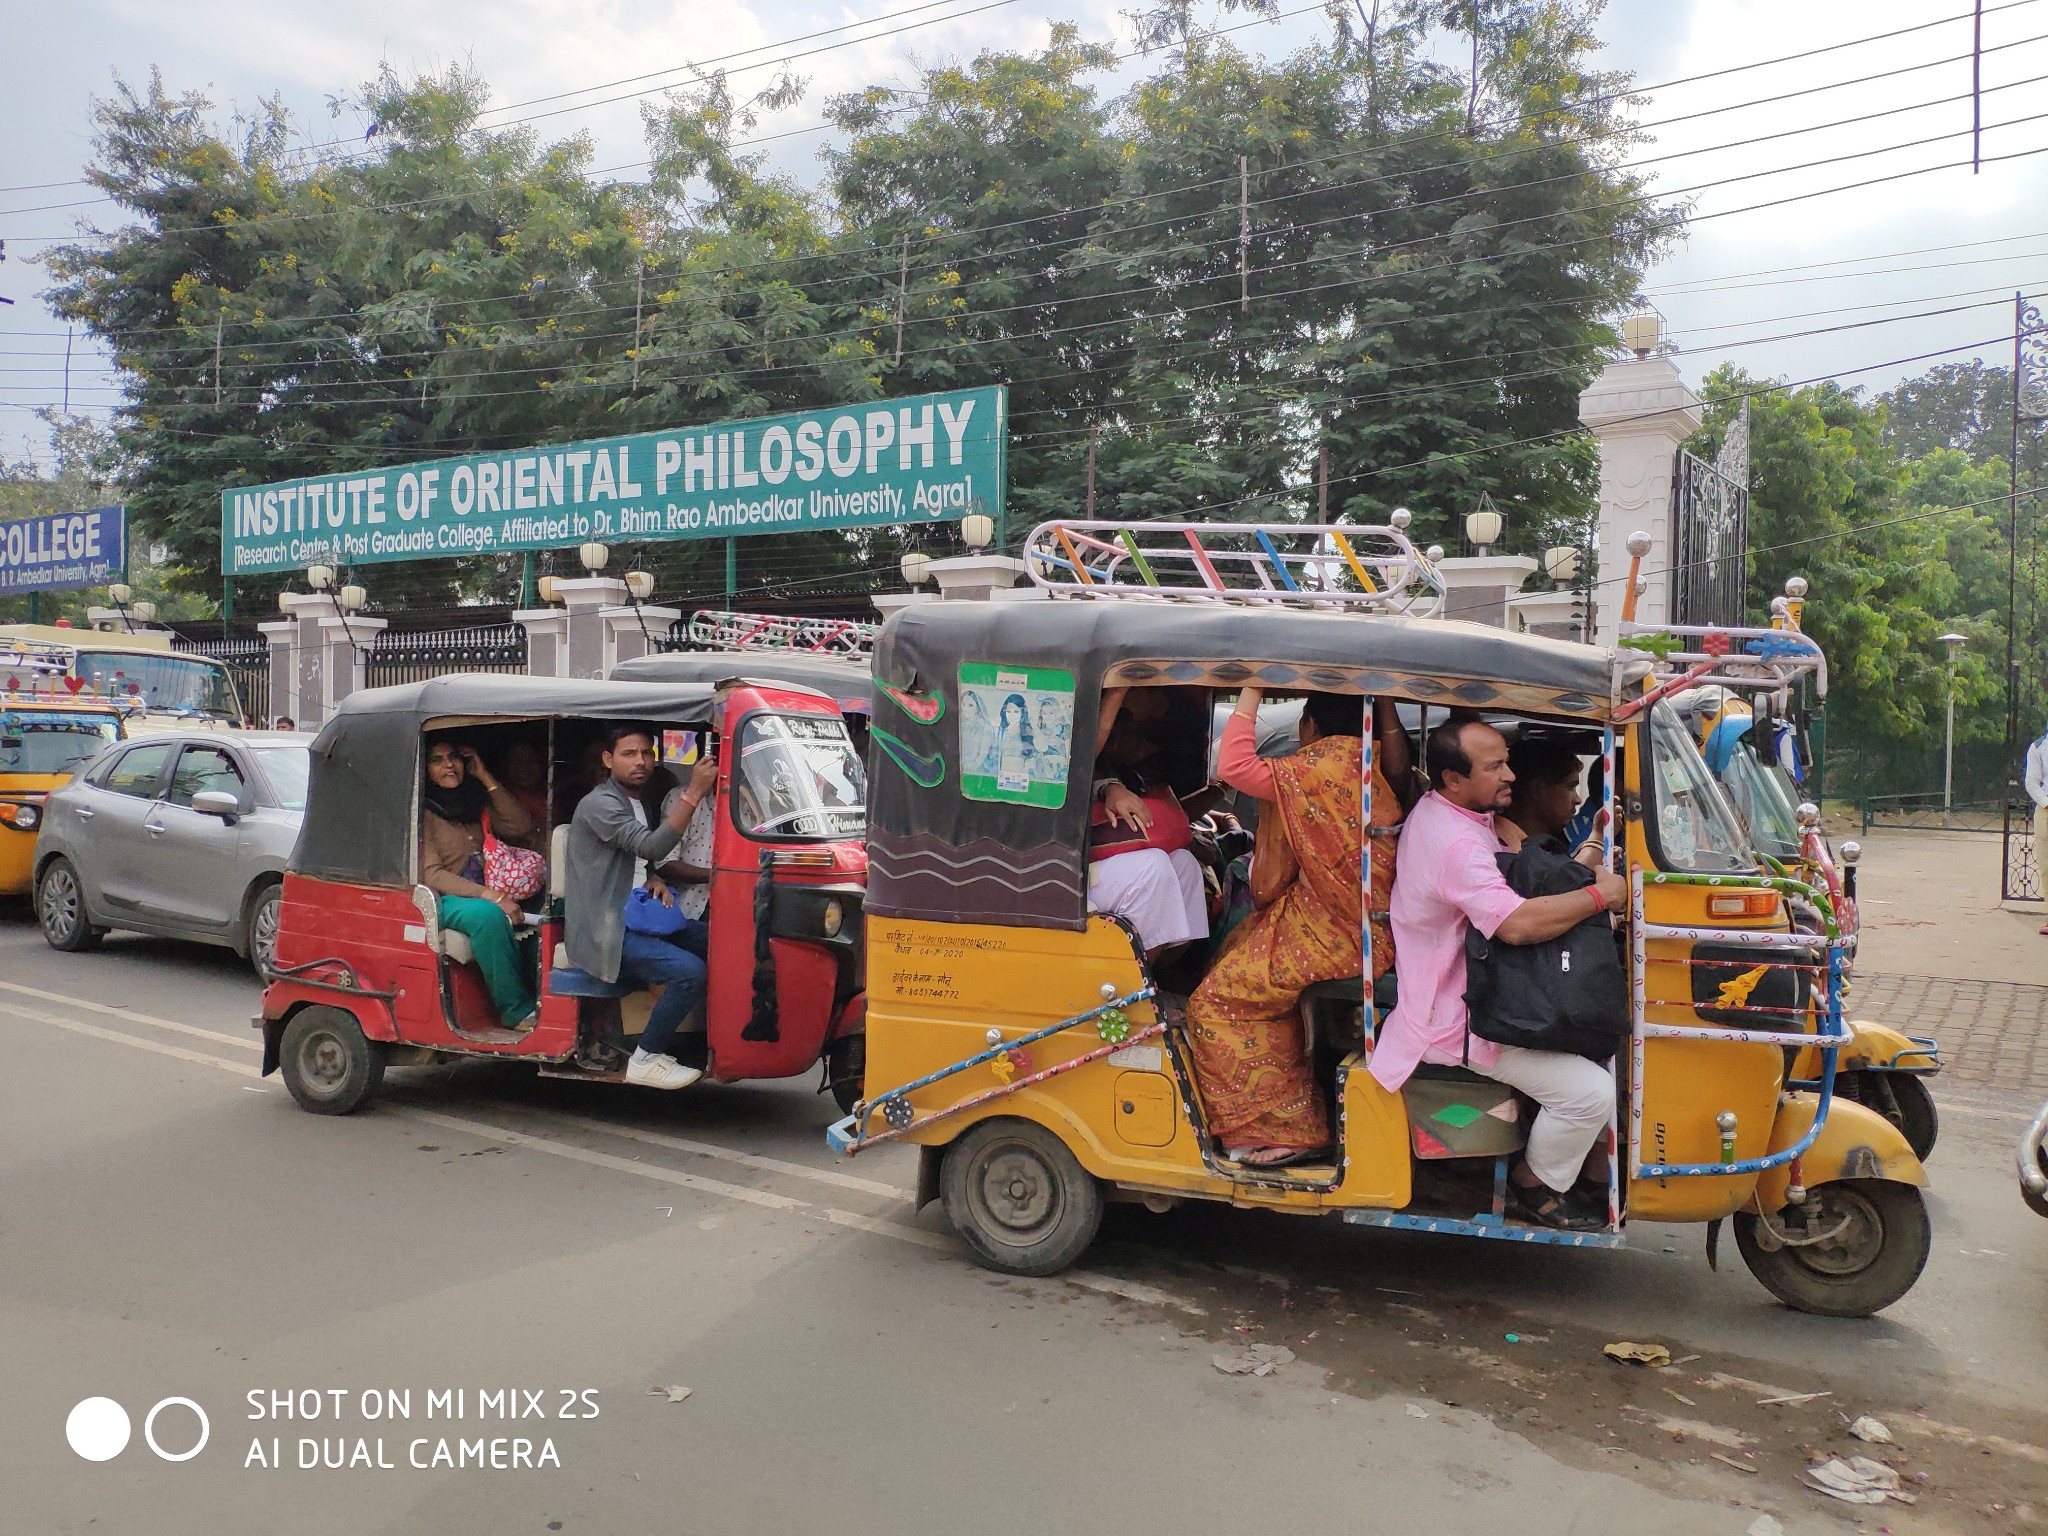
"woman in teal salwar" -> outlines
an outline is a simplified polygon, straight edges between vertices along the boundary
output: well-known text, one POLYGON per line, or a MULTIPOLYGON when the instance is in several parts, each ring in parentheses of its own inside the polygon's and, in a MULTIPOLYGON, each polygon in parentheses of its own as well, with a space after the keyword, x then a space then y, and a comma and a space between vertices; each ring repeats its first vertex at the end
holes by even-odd
POLYGON ((534 831, 533 819, 516 794, 492 777, 474 747, 453 736, 437 736, 428 741, 422 796, 421 881, 437 895, 439 923, 466 936, 504 1028, 517 1028, 533 1016, 538 1005, 523 973, 513 935, 513 925, 524 920, 517 900, 485 887, 484 822, 488 813, 491 834, 508 843, 524 844, 534 831))

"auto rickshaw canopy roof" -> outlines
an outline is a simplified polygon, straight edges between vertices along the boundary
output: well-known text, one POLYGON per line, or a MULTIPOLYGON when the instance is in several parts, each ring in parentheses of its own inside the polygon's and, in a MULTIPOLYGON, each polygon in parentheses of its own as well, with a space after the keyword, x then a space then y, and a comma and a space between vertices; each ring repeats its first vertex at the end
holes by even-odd
POLYGON ((292 872, 320 878, 390 886, 410 884, 413 851, 419 837, 417 804, 423 736, 429 727, 537 719, 622 720, 681 727, 711 727, 718 706, 716 687, 700 683, 623 682, 471 673, 360 691, 347 697, 313 740, 307 810, 290 865, 292 872))
POLYGON ((609 675, 614 679, 646 682, 723 684, 735 681, 754 681, 808 687, 828 696, 842 707, 868 711, 872 708, 873 674, 867 665, 829 658, 771 651, 724 651, 720 652, 666 652, 635 657, 618 664, 609 675))
POLYGON ((938 602, 905 607, 887 622, 877 643, 869 809, 870 882, 867 909, 871 914, 1079 929, 1087 921, 1087 837, 1099 700, 1104 687, 1162 685, 1360 693, 1411 701, 1430 709, 1505 712, 1599 725, 1651 674, 1648 657, 1461 622, 1120 597, 1113 600, 938 602))

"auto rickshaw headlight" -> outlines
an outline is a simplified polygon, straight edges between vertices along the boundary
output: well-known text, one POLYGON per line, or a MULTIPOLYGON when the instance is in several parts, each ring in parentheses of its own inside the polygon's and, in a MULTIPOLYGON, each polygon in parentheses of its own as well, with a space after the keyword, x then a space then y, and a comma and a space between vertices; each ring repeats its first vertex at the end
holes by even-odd
POLYGON ((836 898, 827 900, 824 906, 821 919, 822 931, 827 938, 836 937, 842 929, 844 915, 842 903, 836 898))
POLYGON ((39 824, 41 817, 40 808, 34 804, 22 803, 10 807, 12 824, 19 830, 27 831, 35 829, 39 824))

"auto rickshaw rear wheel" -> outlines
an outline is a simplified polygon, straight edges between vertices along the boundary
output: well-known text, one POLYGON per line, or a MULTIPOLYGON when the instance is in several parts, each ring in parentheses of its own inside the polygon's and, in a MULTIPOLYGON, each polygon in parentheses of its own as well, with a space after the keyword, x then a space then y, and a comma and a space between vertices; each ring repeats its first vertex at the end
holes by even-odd
POLYGON ((41 873, 36 886, 36 913, 47 942, 61 952, 75 953, 97 946, 105 932, 90 923, 81 884, 75 869, 67 858, 59 857, 51 860, 41 873))
POLYGON ((824 1069, 828 1086, 842 1114, 851 1114, 863 1096, 865 1052, 865 1033, 856 1033, 833 1041, 827 1050, 824 1069))
POLYGON ((1005 1116, 976 1124, 945 1149, 940 1182, 947 1216, 982 1265, 1005 1273, 1039 1276, 1055 1273, 1076 1261, 1094 1239, 1102 1218, 1103 1203, 1099 1187, 1056 1134, 1034 1122, 1005 1116))
POLYGON ((286 1026, 281 1042, 280 1069, 287 1089, 301 1108, 316 1114, 341 1115, 353 1112, 372 1097, 382 1082, 386 1060, 385 1043, 368 1039, 351 1013, 336 1007, 315 1005, 296 1013, 286 1026))
POLYGON ((1754 1211, 1738 1212, 1732 1220, 1737 1246, 1753 1275, 1774 1295, 1793 1309, 1824 1316, 1867 1317, 1898 1301, 1916 1282, 1931 1251, 1931 1228, 1920 1189, 1889 1180, 1853 1179, 1818 1185, 1809 1192, 1809 1211, 1795 1224, 1787 1211, 1775 1213, 1766 1226, 1754 1211), (1798 1242, 1811 1233, 1819 1241, 1798 1242))

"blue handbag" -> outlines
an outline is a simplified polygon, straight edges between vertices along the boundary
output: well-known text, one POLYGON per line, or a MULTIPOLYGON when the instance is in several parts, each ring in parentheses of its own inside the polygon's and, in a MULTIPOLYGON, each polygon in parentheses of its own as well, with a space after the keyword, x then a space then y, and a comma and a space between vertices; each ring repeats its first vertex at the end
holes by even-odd
POLYGON ((624 912, 624 927, 629 931, 664 938, 680 933, 690 920, 678 904, 671 907, 655 897, 643 886, 634 888, 628 896, 624 912))

